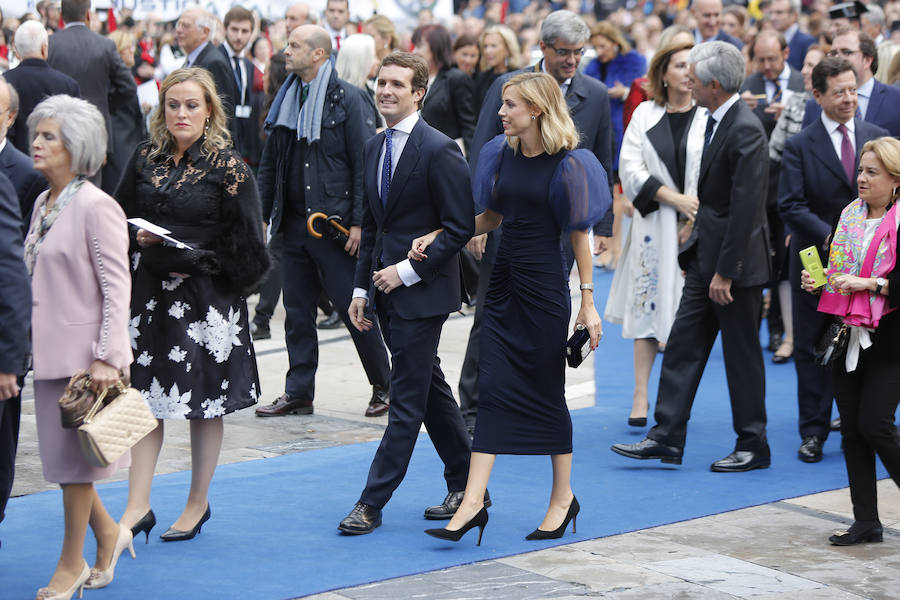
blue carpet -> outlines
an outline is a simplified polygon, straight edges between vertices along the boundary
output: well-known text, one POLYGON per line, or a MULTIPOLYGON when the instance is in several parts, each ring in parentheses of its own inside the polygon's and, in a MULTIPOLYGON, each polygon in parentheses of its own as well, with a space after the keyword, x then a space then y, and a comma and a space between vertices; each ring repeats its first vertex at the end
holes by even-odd
MULTIPOLYGON (((188 472, 159 476, 154 484, 153 503, 159 522, 148 545, 136 542, 137 562, 123 554, 113 586, 88 593, 90 598, 208 598, 273 599, 294 597, 651 527, 846 486, 846 477, 837 435, 828 440, 824 461, 814 466, 798 462, 794 365, 773 365, 767 361, 767 401, 773 468, 742 474, 711 474, 709 464, 732 450, 734 439, 720 347, 714 349, 694 406, 683 466, 664 466, 657 461, 636 462, 609 452, 610 443, 639 440, 645 431, 627 427, 632 387, 631 343, 621 339, 619 327, 606 323, 604 340, 596 354, 597 406, 573 412, 575 458, 573 484, 582 507, 577 532, 554 542, 526 542, 523 537, 541 522, 552 476, 548 457, 499 456, 489 488, 494 504, 481 548, 476 546, 473 532, 456 545, 426 537, 421 530, 436 524, 422 519, 423 508, 443 498, 442 467, 426 436, 422 435, 405 480, 384 511, 384 525, 370 536, 341 537, 335 528, 359 496, 377 443, 356 444, 219 467, 211 489, 212 518, 195 541, 165 544, 157 537, 180 513, 189 484, 188 472)), ((0 598, 29 599, 50 576, 58 556, 63 528, 60 492, 47 492, 11 500, 0 534, 0 598)), ((124 482, 100 485, 100 494, 111 513, 117 517, 125 506, 127 488, 124 482)), ((601 312, 612 275, 596 272, 597 298, 601 312)), ((93 540, 89 532, 84 556, 93 558, 93 540)), ((658 379, 659 359, 651 381, 658 379)))

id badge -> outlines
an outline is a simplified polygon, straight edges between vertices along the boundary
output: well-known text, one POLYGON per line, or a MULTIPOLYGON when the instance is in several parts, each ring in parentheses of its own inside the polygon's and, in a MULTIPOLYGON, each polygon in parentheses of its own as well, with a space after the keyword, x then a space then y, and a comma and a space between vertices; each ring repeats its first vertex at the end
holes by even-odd
POLYGON ((237 105, 235 108, 235 116, 238 118, 249 118, 251 115, 251 105, 237 105))

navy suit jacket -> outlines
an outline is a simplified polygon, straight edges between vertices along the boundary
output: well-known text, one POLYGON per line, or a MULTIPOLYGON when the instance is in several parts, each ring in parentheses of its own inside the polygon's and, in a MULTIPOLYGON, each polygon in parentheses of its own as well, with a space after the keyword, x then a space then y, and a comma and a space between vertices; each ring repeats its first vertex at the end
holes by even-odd
MULTIPOLYGON (((795 240, 799 249, 813 245, 823 249, 826 240, 831 234, 843 208, 857 196, 856 178, 849 182, 821 118, 817 118, 815 122, 787 140, 783 156, 778 189, 778 205, 781 216, 792 233, 792 246, 795 240)), ((867 141, 889 134, 886 130, 855 118, 855 137, 858 163, 858 153, 867 141)))
POLYGON ((474 206, 468 169, 458 145, 420 118, 413 129, 394 170, 387 202, 383 205, 379 193, 378 171, 380 155, 385 137, 383 132, 372 137, 364 145, 364 168, 365 178, 361 242, 355 276, 355 287, 368 290, 370 308, 375 295, 372 272, 406 259, 414 239, 440 228, 444 229, 427 250, 427 260, 410 262, 422 281, 408 287, 401 286, 390 293, 392 304, 400 318, 419 319, 448 314, 461 308, 461 289, 459 251, 474 234, 474 206))
POLYGON ((23 153, 30 155, 30 142, 26 124, 27 118, 38 103, 48 96, 60 94, 65 94, 75 97, 80 97, 80 88, 78 82, 71 77, 49 66, 46 61, 36 58, 27 58, 16 67, 6 72, 2 75, 15 89, 19 96, 19 110, 15 121, 7 133, 7 139, 23 153))
MULTIPOLYGON (((900 88, 886 85, 874 79, 874 85, 865 116, 865 121, 885 129, 893 136, 900 136, 900 109, 900 88)), ((811 99, 806 106, 806 111, 802 125, 804 129, 818 119, 822 109, 815 100, 811 99)))
MULTIPOLYGON (((592 151, 606 171, 611 193, 614 179, 612 172, 613 141, 612 134, 613 128, 610 113, 610 103, 607 88, 603 83, 578 71, 572 79, 565 96, 570 114, 581 137, 578 148, 584 148, 592 151)), ((470 170, 473 176, 476 170, 478 154, 483 146, 492 139, 503 132, 501 121, 498 112, 502 104, 502 87, 509 79, 523 72, 541 72, 541 62, 533 66, 502 75, 495 80, 488 90, 481 108, 469 153, 470 170)), ((611 207, 607 214, 594 228, 595 235, 612 236, 613 212, 611 207)))
POLYGON ((0 173, 0 283, 0 354, 0 373, 21 375, 25 373, 25 361, 29 346, 29 334, 32 301, 31 294, 31 282, 24 263, 23 239, 18 202, 13 185, 6 176, 0 173))
POLYGON ((30 225, 31 215, 36 197, 47 188, 47 183, 43 175, 34 169, 32 159, 21 152, 8 141, 0 153, 0 172, 8 177, 14 188, 18 199, 21 217, 23 236, 27 231, 30 225))
POLYGON ((252 107, 251 116, 244 118, 234 117, 234 124, 232 131, 234 136, 233 144, 243 158, 253 166, 258 165, 262 149, 260 134, 261 123, 260 112, 262 108, 262 102, 257 101, 257 93, 253 91, 253 79, 255 67, 251 61, 245 57, 240 58, 247 80, 244 84, 245 88, 245 93, 243 98, 236 78, 234 64, 226 49, 224 44, 217 47, 225 59, 232 81, 233 100, 236 106, 243 104, 252 107))
POLYGON ((232 136, 236 139, 237 133, 234 122, 235 89, 236 85, 231 65, 224 52, 210 41, 199 54, 191 66, 196 67, 202 67, 209 71, 214 80, 218 94, 222 101, 232 136))
POLYGON ((794 35, 788 45, 789 51, 788 63, 798 71, 802 70, 803 62, 809 46, 816 42, 816 38, 808 34, 798 30, 794 35))
POLYGON ((722 29, 720 29, 714 41, 722 41, 730 43, 735 46, 739 49, 743 49, 744 43, 737 38, 732 36, 726 32, 722 29))

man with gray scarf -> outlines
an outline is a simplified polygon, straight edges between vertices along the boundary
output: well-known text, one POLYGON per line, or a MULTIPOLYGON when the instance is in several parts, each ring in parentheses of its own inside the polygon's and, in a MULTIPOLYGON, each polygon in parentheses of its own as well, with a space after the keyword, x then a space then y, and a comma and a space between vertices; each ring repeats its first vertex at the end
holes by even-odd
POLYGON ((283 301, 286 313, 285 339, 290 361, 284 394, 269 405, 258 408, 255 414, 264 417, 312 413, 318 353, 316 322, 317 300, 322 288, 333 301, 353 340, 373 390, 366 416, 378 416, 388 411, 390 365, 378 325, 365 333, 350 325, 345 308, 350 305, 363 209, 363 143, 376 132, 366 125, 360 90, 338 78, 330 60, 331 38, 323 28, 306 24, 292 30, 284 54, 289 75, 276 96, 264 125, 269 134, 262 155, 257 178, 263 206, 263 219, 272 229, 272 234, 283 233, 283 301), (339 242, 330 235, 336 230, 329 221, 313 218, 318 213, 337 218, 348 234, 339 242), (313 229, 307 229, 311 216, 313 229))

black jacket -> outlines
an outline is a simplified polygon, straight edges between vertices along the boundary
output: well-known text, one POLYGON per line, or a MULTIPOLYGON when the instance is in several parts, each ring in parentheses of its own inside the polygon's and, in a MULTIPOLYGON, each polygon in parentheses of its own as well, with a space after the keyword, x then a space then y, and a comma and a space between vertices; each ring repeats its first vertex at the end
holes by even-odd
POLYGON ((462 138, 467 154, 471 145, 476 123, 477 114, 473 102, 473 83, 470 77, 458 69, 452 67, 438 71, 424 98, 421 116, 428 124, 452 139, 462 138))
POLYGON ((302 167, 306 213, 323 212, 329 215, 340 215, 346 227, 362 224, 363 202, 363 145, 375 132, 374 128, 366 119, 367 108, 363 104, 361 93, 352 85, 339 79, 333 70, 328 85, 322 119, 321 138, 311 145, 302 139, 303 157, 297 164, 289 164, 291 145, 297 134, 296 129, 275 123, 286 91, 297 78, 292 74, 282 86, 272 105, 265 124, 269 134, 263 150, 257 178, 263 210, 263 220, 271 224, 273 234, 278 232, 289 195, 285 186, 288 179, 288 169, 302 167))

